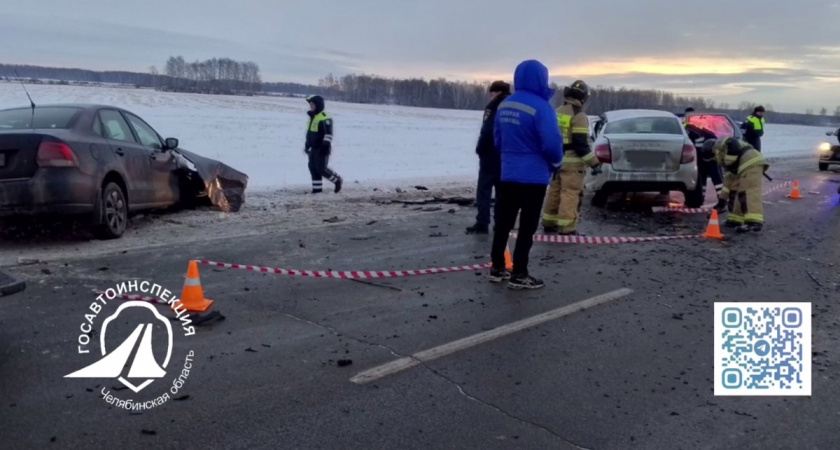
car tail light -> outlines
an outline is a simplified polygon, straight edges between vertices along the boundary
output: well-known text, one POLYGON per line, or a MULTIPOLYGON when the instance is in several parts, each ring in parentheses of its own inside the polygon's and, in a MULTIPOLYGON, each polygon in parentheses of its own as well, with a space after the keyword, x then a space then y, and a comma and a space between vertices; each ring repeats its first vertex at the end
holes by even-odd
POLYGON ((609 144, 600 144, 595 147, 595 155, 598 160, 602 163, 612 163, 611 152, 611 148, 609 144))
POLYGON ((682 151, 681 164, 684 164, 694 162, 696 158, 696 147, 692 144, 684 144, 682 151))
POLYGON ((36 159, 39 167, 71 167, 78 166, 78 161, 75 154, 69 146, 60 142, 48 141, 44 141, 39 146, 36 159))

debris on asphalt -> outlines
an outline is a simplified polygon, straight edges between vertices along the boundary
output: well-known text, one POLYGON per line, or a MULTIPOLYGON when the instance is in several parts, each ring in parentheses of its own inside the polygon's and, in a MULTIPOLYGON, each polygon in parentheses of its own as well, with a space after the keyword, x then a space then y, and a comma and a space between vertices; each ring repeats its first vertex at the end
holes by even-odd
POLYGON ((337 216, 334 216, 328 219, 324 219, 324 222, 329 223, 338 223, 344 220, 345 219, 341 219, 337 216))
POLYGON ((249 347, 244 350, 247 352, 252 352, 256 353, 257 351, 249 347))
POLYGON ((429 315, 428 317, 431 319, 436 319, 439 317, 436 315, 429 315))
POLYGON ((672 316, 673 319, 678 320, 684 320, 683 313, 674 313, 672 316))
POLYGON ((263 346, 268 348, 272 347, 268 344, 260 344, 263 346))
POLYGON ((432 206, 428 207, 422 208, 422 211, 427 212, 431 212, 440 211, 444 208, 441 206, 432 206))
POLYGON ((377 223, 379 221, 373 220, 365 224, 368 226, 372 225, 377 223))
POLYGON ((337 361, 337 366, 339 367, 343 367, 351 365, 353 362, 352 360, 348 359, 341 359, 337 361))
POLYGON ((115 391, 119 391, 127 389, 127 387, 125 386, 112 386, 112 389, 115 391))
POLYGON ((806 270, 806 272, 812 280, 820 286, 823 286, 823 284, 815 278, 813 274, 810 271, 806 270))
POLYGON ((659 302, 657 303, 664 306, 665 306, 669 308, 674 308, 670 305, 659 302))
POLYGON ((456 209, 452 208, 454 209, 449 209, 448 212, 449 213, 453 214, 456 213, 456 209))
POLYGON ((142 429, 141 432, 142 434, 149 435, 155 435, 157 434, 156 431, 152 430, 142 429))
POLYGON ((438 233, 433 233, 428 236, 430 237, 445 237, 446 235, 441 232, 436 232, 438 233))
POLYGON ((203 315, 191 315, 191 319, 193 324, 200 326, 206 325, 224 320, 226 318, 218 311, 212 311, 203 315))
POLYGON ((19 257, 18 260, 18 264, 21 265, 29 265, 38 264, 43 262, 36 258, 19 257))
POLYGON ((190 395, 186 394, 172 399, 175 401, 182 401, 186 400, 190 398, 190 395))
POLYGON ((374 236, 360 236, 356 237, 351 237, 350 240, 359 241, 364 241, 369 240, 374 238, 374 236))
POLYGON ((428 191, 429 189, 427 187, 418 185, 419 186, 415 186, 415 189, 423 191, 428 191))

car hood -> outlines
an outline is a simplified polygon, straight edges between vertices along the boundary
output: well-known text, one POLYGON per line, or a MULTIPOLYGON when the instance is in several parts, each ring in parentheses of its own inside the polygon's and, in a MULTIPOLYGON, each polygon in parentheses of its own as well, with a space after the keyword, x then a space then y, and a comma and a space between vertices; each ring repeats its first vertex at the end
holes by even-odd
POLYGON ((178 148, 173 151, 183 157, 193 165, 184 167, 198 174, 204 184, 211 203, 225 212, 238 212, 241 208, 245 201, 245 191, 247 187, 248 179, 247 175, 219 161, 202 156, 184 149, 178 148))

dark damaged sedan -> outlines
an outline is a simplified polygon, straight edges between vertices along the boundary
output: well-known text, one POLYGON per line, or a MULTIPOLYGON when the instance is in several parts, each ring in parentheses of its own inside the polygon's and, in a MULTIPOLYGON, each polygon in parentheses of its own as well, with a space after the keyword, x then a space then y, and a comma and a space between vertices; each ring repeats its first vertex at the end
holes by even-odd
POLYGON ((237 212, 243 203, 248 176, 222 163, 179 148, 176 138, 163 139, 151 126, 135 114, 113 106, 85 104, 60 104, 0 110, 0 218, 40 215, 74 215, 90 221, 94 234, 103 239, 118 238, 124 233, 130 214, 141 210, 165 208, 178 205, 189 207, 205 202, 216 206, 227 212, 237 212))

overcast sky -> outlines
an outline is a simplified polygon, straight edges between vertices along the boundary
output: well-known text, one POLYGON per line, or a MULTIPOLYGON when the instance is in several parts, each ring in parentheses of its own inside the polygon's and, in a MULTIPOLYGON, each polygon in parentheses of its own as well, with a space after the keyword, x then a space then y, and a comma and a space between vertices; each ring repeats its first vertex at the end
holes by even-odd
POLYGON ((801 111, 826 107, 832 114, 840 101, 840 0, 705 0, 701 3, 672 0, 597 0, 574 2, 555 0, 151 0, 1 0, 0 9, 0 62, 102 69, 145 71, 152 65, 162 67, 167 57, 181 55, 189 61, 224 56, 259 63, 264 81, 291 81, 313 83, 330 72, 336 75, 353 72, 399 77, 443 77, 470 80, 510 79, 515 65, 524 59, 538 58, 549 67, 552 77, 562 85, 580 76, 593 85, 654 88, 707 97, 736 104, 743 99, 771 105, 777 110, 801 111))

